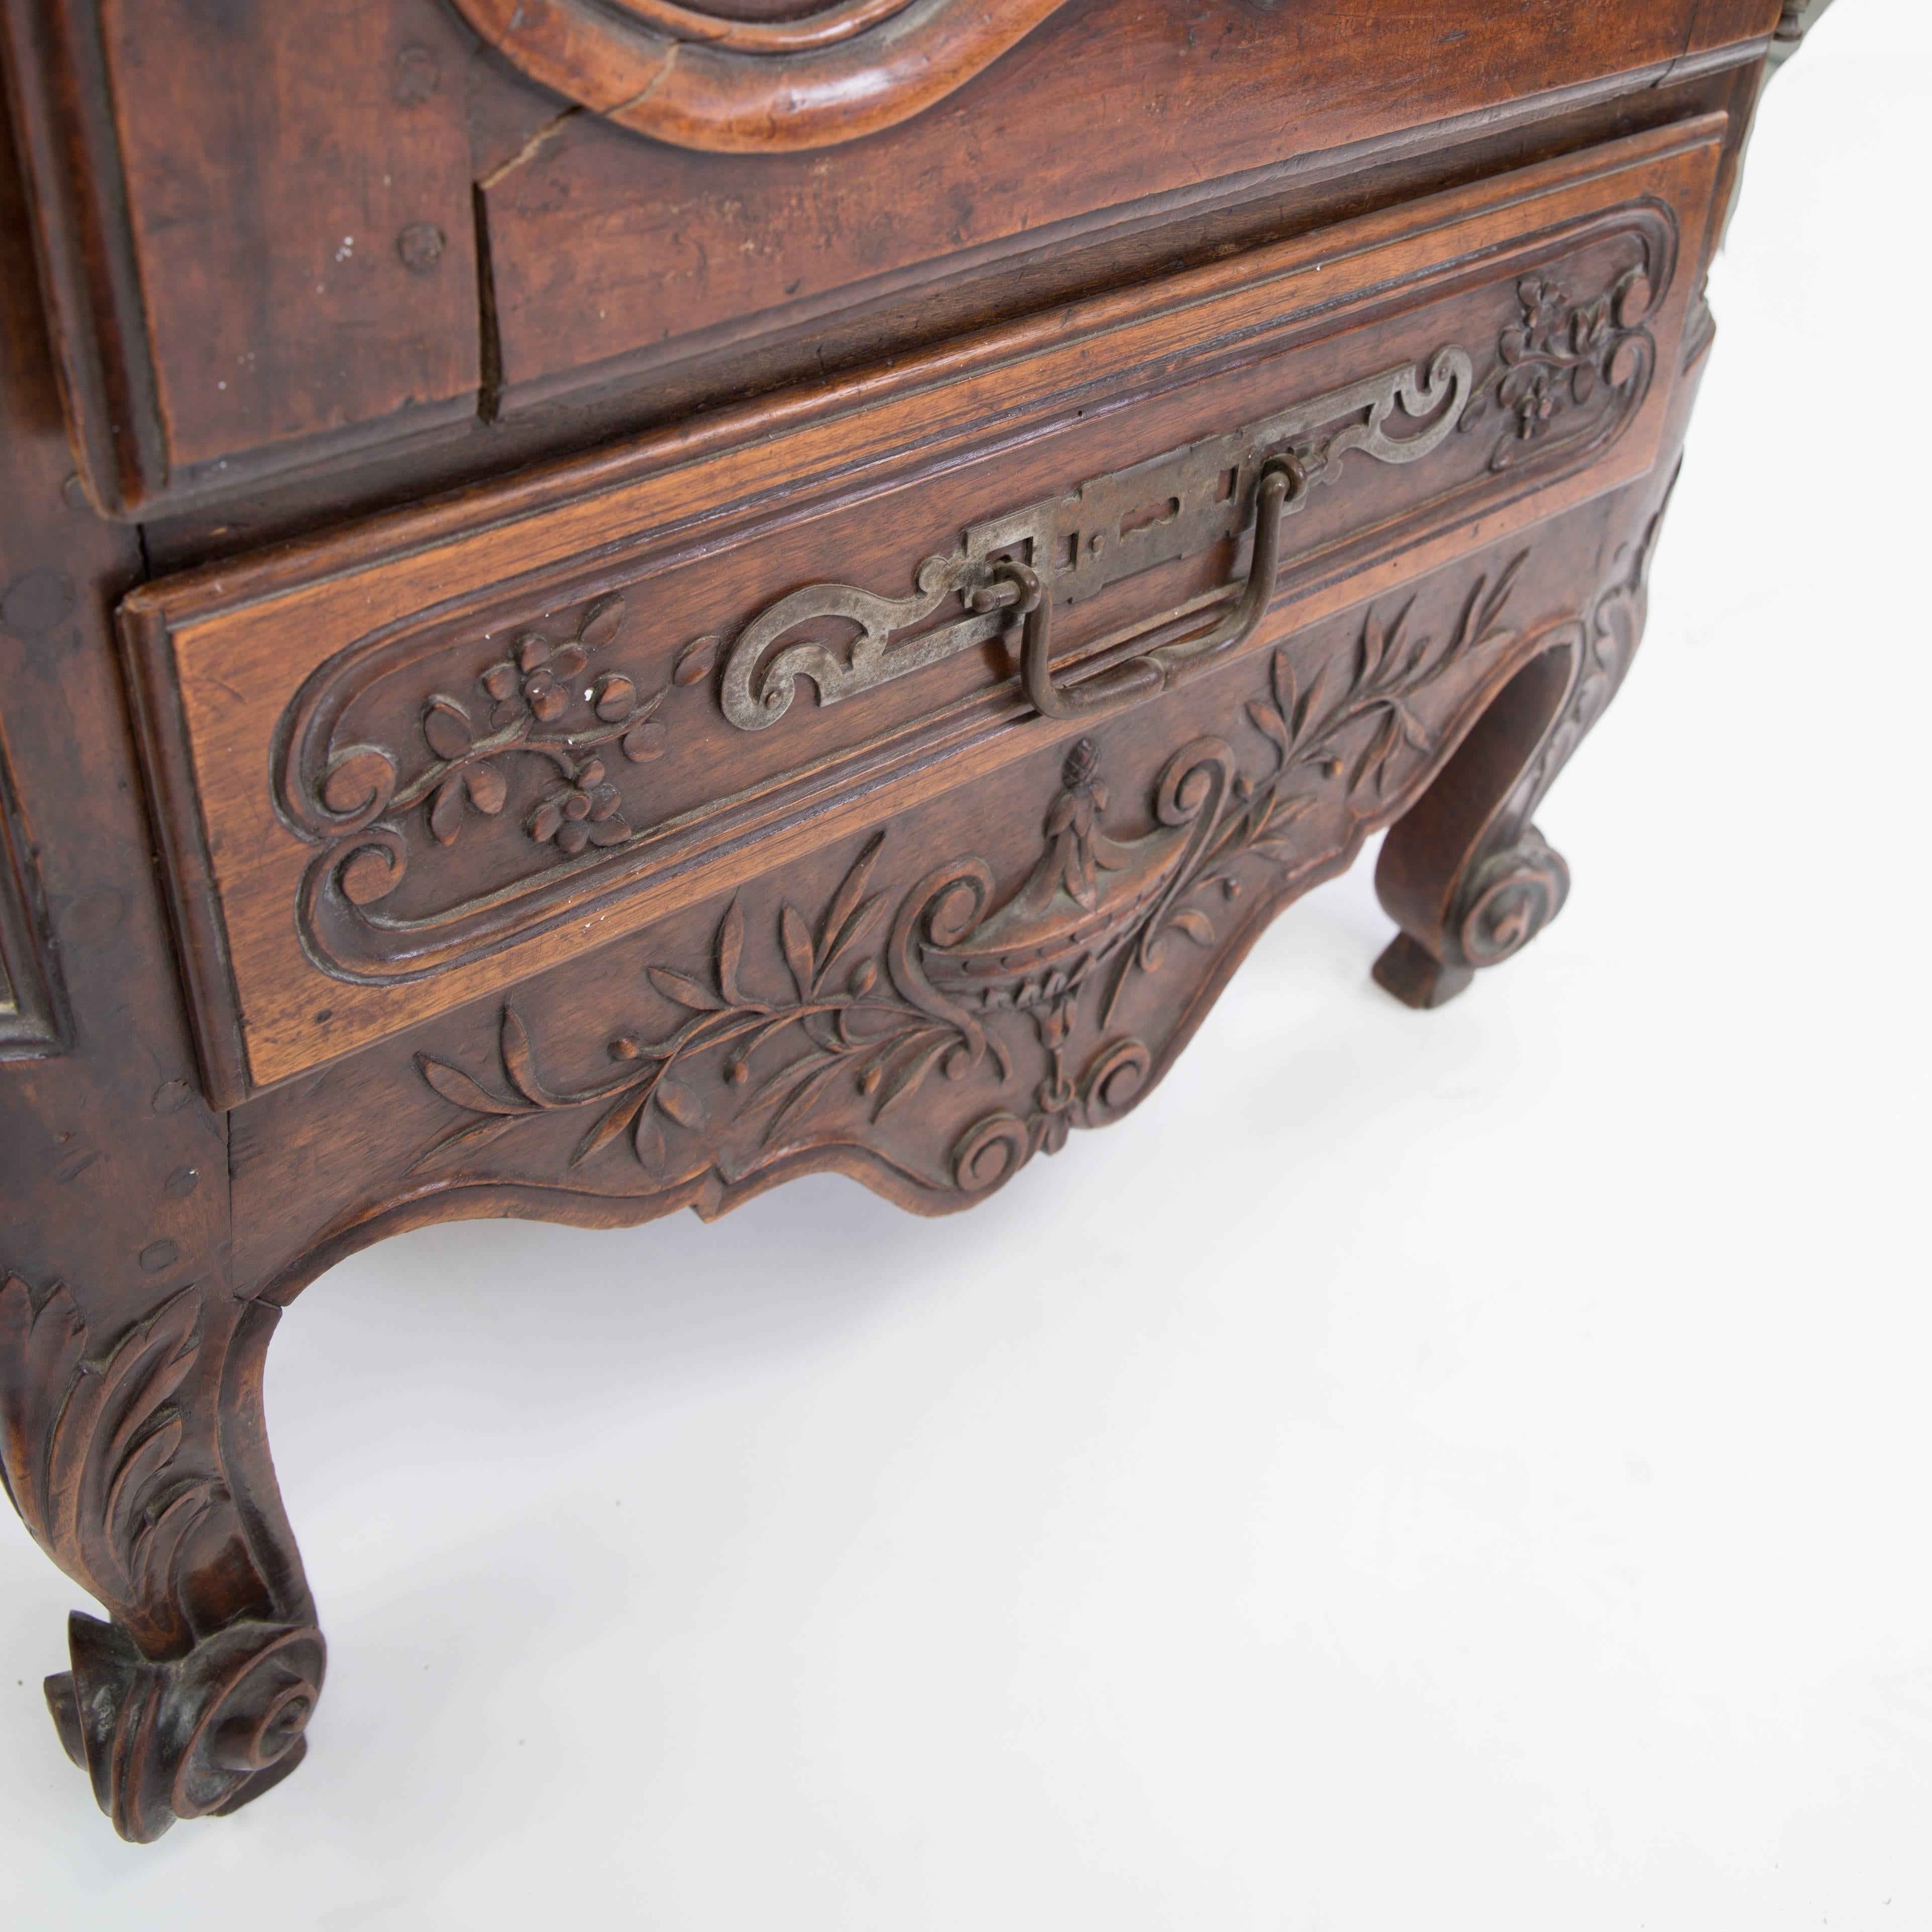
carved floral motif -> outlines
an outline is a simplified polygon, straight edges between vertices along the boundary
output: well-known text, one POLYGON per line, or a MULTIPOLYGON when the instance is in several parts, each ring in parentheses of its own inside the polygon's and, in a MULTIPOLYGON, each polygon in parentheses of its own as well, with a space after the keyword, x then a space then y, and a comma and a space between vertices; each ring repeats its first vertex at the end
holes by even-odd
POLYGON ((1566 444, 1601 440, 1641 402, 1655 364, 1655 343, 1642 323, 1654 308, 1653 285, 1643 268, 1627 271, 1609 291, 1593 298, 1573 302, 1557 282, 1540 275, 1525 276, 1516 286, 1522 321, 1502 332, 1497 366, 1472 397, 1460 426, 1466 432, 1489 419, 1491 406, 1512 421, 1497 442, 1490 460, 1492 469, 1506 469, 1524 460, 1526 446, 1535 445, 1562 426, 1569 432, 1559 439, 1566 444), (1577 411, 1586 417, 1580 428, 1564 424, 1577 411))
POLYGON ((568 856, 620 844, 633 835, 616 788, 608 782, 603 752, 613 747, 632 764, 658 758, 668 745, 668 728, 658 715, 674 684, 688 685, 708 675, 716 640, 700 638, 679 656, 669 682, 646 697, 626 672, 591 670, 590 659, 616 640, 626 614, 625 599, 614 595, 590 604, 571 638, 560 642, 534 627, 520 632, 506 654, 477 673, 473 694, 431 691, 421 706, 419 729, 427 762, 406 778, 399 776, 398 757, 376 746, 353 744, 332 757, 316 789, 322 812, 362 825, 386 816, 382 843, 358 843, 337 874, 343 892, 355 904, 373 904, 396 890, 406 867, 406 848, 394 823, 420 805, 429 835, 443 847, 456 844, 472 814, 495 820, 505 812, 513 787, 506 768, 518 759, 535 760, 546 782, 519 818, 526 838, 568 856))
POLYGON ((1289 452, 1303 472, 1297 512, 1368 461, 1425 470, 1461 430, 1502 428, 1480 475, 1450 474, 1416 508, 1473 504, 1498 472, 1553 474, 1589 460, 1620 434, 1648 394, 1657 352, 1647 324, 1673 273, 1675 230, 1660 210, 1620 210, 1591 232, 1591 245, 1636 244, 1639 258, 1589 298, 1574 300, 1550 271, 1522 277, 1486 373, 1454 345, 1267 417, 971 526, 952 554, 928 558, 915 574, 917 595, 896 598, 838 582, 806 583, 735 626, 687 644, 654 690, 624 666, 605 664, 626 614, 621 596, 591 604, 573 632, 537 624, 458 682, 418 687, 410 748, 362 740, 349 720, 368 692, 410 662, 370 653, 360 670, 329 666, 308 685, 287 720, 283 796, 288 818, 322 848, 304 875, 298 918, 314 957, 360 971, 450 962, 466 944, 500 944, 509 892, 536 917, 546 902, 661 822, 629 766, 650 763, 670 746, 668 709, 680 686, 718 704, 727 722, 763 730, 784 714, 803 680, 824 706, 1007 634, 1016 617, 997 594, 1002 558, 1052 556, 1054 596, 1085 598, 1119 579, 1238 538, 1255 525, 1258 479, 1273 452, 1289 452), (486 866, 453 864, 439 856, 483 832, 497 842, 486 866), (440 862, 416 905, 389 903, 411 867, 440 862), (813 634, 813 623, 832 618, 856 633, 835 646, 813 634))
POLYGON ((735 898, 718 920, 705 970, 646 965, 649 984, 690 1016, 661 1037, 619 1030, 605 1042, 614 1073, 579 1087, 547 1083, 526 1021, 507 1004, 499 1021, 500 1076, 482 1076, 425 1054, 417 1058, 425 1081, 470 1118, 431 1143, 416 1165, 439 1168, 532 1119, 568 1111, 590 1117, 568 1162, 574 1168, 622 1140, 652 1186, 668 1186, 716 1165, 742 1174, 774 1155, 808 1110, 842 1091, 862 1100, 871 1126, 912 1098, 934 1073, 953 1083, 979 1075, 1003 1088, 1015 1078, 1015 1052, 1000 1033, 1006 1015, 1025 1015, 1046 1058, 1046 1072, 1025 1103, 980 1117, 955 1142, 947 1174, 927 1184, 969 1193, 997 1184, 1036 1152, 1058 1150, 1073 1126, 1100 1124, 1128 1105, 1153 1065, 1150 1049, 1132 1035, 1113 1036, 1070 1061, 1084 997, 1092 988, 1104 1029, 1134 974, 1160 970, 1171 938, 1210 948, 1217 934, 1202 898, 1239 894, 1238 861, 1254 859, 1284 872, 1296 858, 1289 827, 1327 791, 1373 811, 1400 752, 1426 758, 1435 746, 1416 704, 1453 667, 1468 670, 1515 635, 1501 620, 1527 554, 1474 584, 1445 638, 1412 634, 1412 602, 1390 617, 1365 612, 1348 678, 1330 696, 1325 669, 1299 689, 1286 651, 1274 652, 1264 693, 1244 706, 1246 722, 1269 746, 1270 769, 1250 776, 1222 740, 1198 737, 1171 755, 1153 786, 1151 830, 1126 839, 1106 830, 1109 795, 1091 740, 1073 746, 1046 819, 1042 854, 1022 885, 995 904, 993 873, 983 858, 964 856, 929 874, 902 898, 887 926, 885 896, 869 890, 886 835, 869 838, 814 922, 784 902, 760 969, 747 963, 747 922, 735 898))

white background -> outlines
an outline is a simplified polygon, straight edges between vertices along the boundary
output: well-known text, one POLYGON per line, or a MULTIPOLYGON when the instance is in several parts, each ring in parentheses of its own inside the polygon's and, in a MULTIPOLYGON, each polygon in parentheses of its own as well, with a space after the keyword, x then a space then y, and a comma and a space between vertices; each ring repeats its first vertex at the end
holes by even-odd
POLYGON ((688 1216, 620 1234, 474 1222, 394 1240, 326 1276, 284 1322, 268 1385, 275 1452, 333 1652, 307 1766, 251 1810, 137 1850, 118 1844, 58 1748, 40 1701, 76 1594, 10 1523, 0 1534, 0 1916, 22 1929, 653 1928, 673 1931, 1707 1932, 1932 1927, 1932 1338, 1925 1229, 1928 764, 1925 102, 1932 27, 1914 0, 1847 0, 1772 89, 1714 300, 1720 327, 1633 680, 1539 817, 1576 879, 1566 914, 1528 952, 1437 1015, 1405 1011, 1367 980, 1387 932, 1363 863, 1280 921, 1150 1103, 958 1220, 921 1222, 832 1178, 794 1186, 707 1230, 688 1216))

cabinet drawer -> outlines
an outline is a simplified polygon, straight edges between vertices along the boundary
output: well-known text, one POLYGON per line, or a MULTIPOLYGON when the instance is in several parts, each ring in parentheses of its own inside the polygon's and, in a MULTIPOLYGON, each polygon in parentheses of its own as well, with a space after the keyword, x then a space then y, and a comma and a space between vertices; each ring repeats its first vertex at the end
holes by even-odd
POLYGON ((836 384, 740 408, 550 470, 136 592, 122 616, 210 1095, 226 1104, 621 935, 716 890, 724 867, 783 863, 850 827, 985 773, 1079 727, 1038 713, 1020 687, 1011 585, 1034 574, 1063 682, 1162 646, 1168 682, 1187 675, 1191 639, 1222 629, 1252 574, 1264 470, 1292 472, 1270 593, 1234 649, 1253 649, 1641 473, 1654 461, 1703 256, 1724 119, 1714 116, 1555 161, 996 331, 836 384))

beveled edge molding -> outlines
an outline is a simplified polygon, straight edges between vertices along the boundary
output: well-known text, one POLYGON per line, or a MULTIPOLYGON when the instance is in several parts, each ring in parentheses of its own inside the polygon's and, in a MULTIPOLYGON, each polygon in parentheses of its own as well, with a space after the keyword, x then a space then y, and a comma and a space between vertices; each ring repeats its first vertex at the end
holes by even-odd
POLYGON ((452 0, 459 14, 492 48, 528 77, 622 127, 679 147, 712 152, 777 154, 843 144, 904 122, 957 90, 1056 11, 1065 0, 845 0, 790 21, 744 21, 656 0, 452 0))

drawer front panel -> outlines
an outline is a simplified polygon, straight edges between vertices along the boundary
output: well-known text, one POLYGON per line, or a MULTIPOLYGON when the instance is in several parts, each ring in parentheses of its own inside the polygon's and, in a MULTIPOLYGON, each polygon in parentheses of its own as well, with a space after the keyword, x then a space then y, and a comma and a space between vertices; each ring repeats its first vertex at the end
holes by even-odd
POLYGON ((1130 250, 1142 230, 1141 259, 1166 261, 1204 227, 1337 164, 1317 158, 1366 142, 1393 154, 1408 131, 1427 125, 1466 133, 1588 88, 1641 94, 1719 49, 1734 59, 1776 24, 1777 0, 1604 7, 1581 0, 1433 0, 1426 8, 1361 5, 1360 0, 1295 0, 1286 10, 1246 0, 1201 0, 1184 8, 1069 0, 999 59, 952 94, 870 141, 790 152, 697 153, 638 136, 594 111, 573 116, 532 159, 484 186, 499 341, 500 408, 512 419, 602 383, 651 380, 692 395, 717 396, 715 368, 809 372, 815 347, 848 361, 874 329, 886 340, 922 339, 912 305, 968 306, 985 283, 1056 275, 1051 251, 1130 250))
POLYGON ((1723 123, 1720 116, 1571 158, 968 342, 945 352, 307 546, 139 591, 123 613, 212 1089, 232 1102, 700 898, 754 844, 761 863, 808 850, 885 797, 911 802, 1034 751, 1059 726, 1029 708, 1015 678, 1013 613, 996 587, 1017 564, 1039 579, 1064 679, 1215 624, 1252 568, 1260 476, 1270 463, 1294 469, 1271 599, 1246 648, 1389 590, 1455 554, 1640 475, 1654 460, 1703 244, 1723 123))

